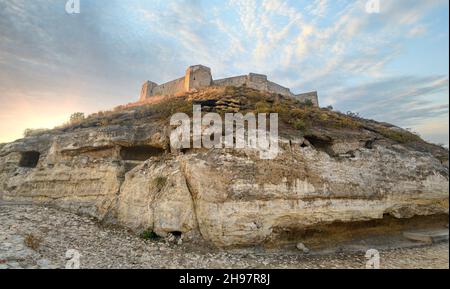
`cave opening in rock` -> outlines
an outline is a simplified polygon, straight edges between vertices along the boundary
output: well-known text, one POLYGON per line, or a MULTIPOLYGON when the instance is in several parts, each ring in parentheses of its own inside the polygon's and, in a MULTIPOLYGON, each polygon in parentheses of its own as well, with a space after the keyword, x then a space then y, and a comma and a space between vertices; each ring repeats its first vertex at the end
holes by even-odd
POLYGON ((39 161, 40 157, 40 153, 36 151, 28 151, 26 152, 22 152, 21 154, 21 158, 19 162, 19 167, 30 168, 35 168, 37 165, 39 161))
POLYGON ((308 135, 310 136, 304 136, 304 137, 312 146, 318 150, 322 151, 332 156, 334 155, 334 151, 332 149, 333 141, 330 139, 323 138, 312 135, 308 135))
POLYGON ((433 230, 446 227, 448 220, 448 214, 441 214, 429 216, 415 216, 411 218, 397 218, 388 213, 384 213, 382 219, 377 219, 365 221, 358 221, 348 222, 336 221, 332 223, 326 223, 303 227, 289 223, 273 226, 272 235, 265 241, 267 248, 274 247, 284 246, 288 244, 295 244, 301 242, 312 248, 338 248, 345 245, 352 245, 370 240, 380 241, 381 240, 394 242, 402 239, 402 233, 409 230, 433 230))
POLYGON ((190 148, 181 148, 180 151, 182 154, 187 154, 193 150, 190 148))
POLYGON ((152 157, 157 156, 164 154, 165 150, 161 148, 153 147, 155 146, 143 145, 139 145, 141 146, 121 147, 120 154, 120 155, 123 160, 136 161, 144 161, 152 157))
POLYGON ((182 236, 182 232, 178 231, 173 231, 169 233, 173 235, 173 236, 178 238, 182 236))

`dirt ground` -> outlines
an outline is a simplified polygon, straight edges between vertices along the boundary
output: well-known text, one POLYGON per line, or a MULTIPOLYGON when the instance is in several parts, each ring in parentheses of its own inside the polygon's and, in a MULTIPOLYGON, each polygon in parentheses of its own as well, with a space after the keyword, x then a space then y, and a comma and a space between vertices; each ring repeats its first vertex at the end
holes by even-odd
MULTIPOLYGON (((75 250, 79 254, 80 268, 179 268, 183 269, 204 268, 268 269, 273 268, 307 269, 311 268, 348 268, 365 269, 367 261, 364 252, 321 254, 305 254, 299 251, 267 252, 259 252, 248 250, 225 251, 221 250, 196 250, 187 244, 178 244, 164 240, 151 241, 143 239, 123 229, 101 227, 95 220, 50 208, 27 205, 14 205, 0 204, 0 269, 17 268, 65 268, 69 259, 73 261, 74 251, 66 258, 67 250, 75 250)), ((449 243, 445 242, 429 246, 420 246, 412 248, 390 249, 380 249, 380 268, 449 268, 449 243)))

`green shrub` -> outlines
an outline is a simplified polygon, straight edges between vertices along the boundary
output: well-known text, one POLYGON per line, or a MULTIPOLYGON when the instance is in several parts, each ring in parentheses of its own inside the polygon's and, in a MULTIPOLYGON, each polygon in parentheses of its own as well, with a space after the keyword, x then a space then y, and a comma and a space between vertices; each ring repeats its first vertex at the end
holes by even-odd
POLYGON ((295 129, 299 130, 304 131, 307 129, 307 125, 304 120, 300 119, 297 119, 293 121, 293 125, 295 129))
POLYGON ((141 238, 145 239, 146 240, 155 240, 160 239, 160 235, 159 237, 154 231, 149 229, 150 230, 147 230, 141 233, 141 238))
POLYGON ((70 124, 72 124, 81 123, 85 118, 85 117, 84 113, 80 112, 75 112, 77 113, 73 113, 70 117, 70 124))
POLYGON ((167 178, 165 177, 156 177, 154 180, 154 184, 157 189, 160 190, 161 190, 166 186, 167 182, 167 178))
POLYGON ((314 106, 314 102, 313 104, 312 100, 308 99, 304 101, 303 104, 303 105, 308 107, 312 107, 314 106))

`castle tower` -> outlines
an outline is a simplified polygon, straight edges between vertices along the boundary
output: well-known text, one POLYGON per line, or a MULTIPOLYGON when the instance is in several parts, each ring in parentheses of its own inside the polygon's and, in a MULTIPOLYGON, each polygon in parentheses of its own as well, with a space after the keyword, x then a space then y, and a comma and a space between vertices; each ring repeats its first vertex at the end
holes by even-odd
POLYGON ((268 81, 267 76, 262 74, 250 73, 247 77, 247 85, 248 87, 263 91, 268 91, 268 81))
POLYGON ((295 98, 302 102, 309 101, 316 107, 319 107, 319 100, 317 91, 313 91, 313 92, 304 93, 295 95, 295 98))
POLYGON ((196 66, 191 66, 186 70, 185 79, 185 91, 189 91, 193 89, 197 89, 211 86, 213 82, 212 76, 210 68, 202 65, 194 65, 196 66))
POLYGON ((143 85, 141 91, 140 97, 140 101, 143 101, 149 98, 153 95, 153 89, 157 87, 158 85, 155 83, 150 81, 146 81, 143 85))

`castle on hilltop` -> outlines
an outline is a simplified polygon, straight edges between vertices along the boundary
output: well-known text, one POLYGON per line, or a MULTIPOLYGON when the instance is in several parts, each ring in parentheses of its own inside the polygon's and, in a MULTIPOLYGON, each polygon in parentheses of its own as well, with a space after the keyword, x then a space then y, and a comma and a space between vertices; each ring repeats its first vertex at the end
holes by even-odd
POLYGON ((303 102, 310 101, 312 102, 314 106, 319 106, 318 96, 316 91, 307 93, 298 94, 294 94, 287 88, 273 82, 269 81, 266 75, 251 73, 248 75, 237 76, 223 79, 213 80, 210 68, 202 65, 196 65, 194 66, 190 66, 186 71, 185 76, 160 85, 157 84, 151 81, 147 81, 143 84, 140 96, 140 101, 143 101, 157 95, 173 95, 193 90, 211 86, 246 86, 257 90, 280 94, 285 96, 289 96, 297 99, 303 102))

